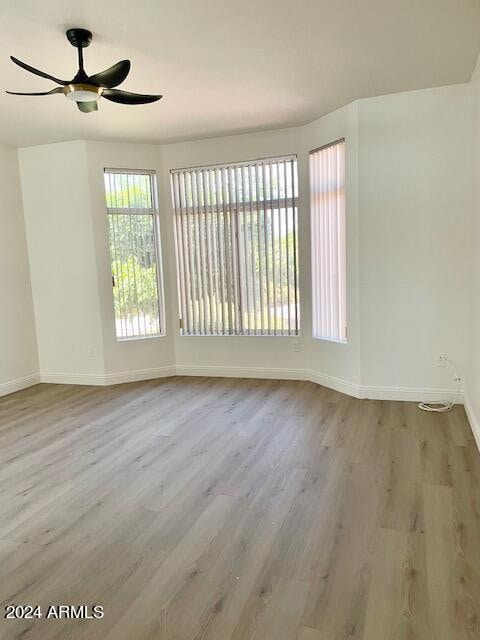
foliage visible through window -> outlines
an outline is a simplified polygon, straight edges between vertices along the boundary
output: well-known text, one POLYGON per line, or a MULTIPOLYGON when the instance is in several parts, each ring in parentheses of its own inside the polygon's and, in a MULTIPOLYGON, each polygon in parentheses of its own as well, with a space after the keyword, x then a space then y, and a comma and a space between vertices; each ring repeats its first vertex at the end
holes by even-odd
POLYGON ((298 197, 296 156, 225 165, 171 171, 172 198, 174 207, 178 289, 181 333, 185 335, 294 335, 299 333, 297 211, 298 197))
POLYGON ((137 171, 110 169, 105 169, 104 176, 108 220, 116 334, 117 338, 124 339, 161 335, 163 331, 163 299, 161 293, 161 267, 159 259, 159 237, 155 175, 154 171, 137 171))

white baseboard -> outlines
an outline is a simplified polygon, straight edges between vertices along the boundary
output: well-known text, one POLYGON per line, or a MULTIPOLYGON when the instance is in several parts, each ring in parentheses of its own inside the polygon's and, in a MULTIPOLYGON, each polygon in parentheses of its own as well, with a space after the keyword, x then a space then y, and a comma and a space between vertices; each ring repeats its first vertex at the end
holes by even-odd
POLYGON ((352 383, 330 376, 306 369, 265 368, 253 367, 198 366, 196 365, 177 365, 176 369, 177 375, 191 376, 222 377, 252 378, 265 379, 304 380, 313 382, 340 392, 349 395, 360 398, 360 387, 352 383))
POLYGON ((133 382, 144 380, 161 378, 175 376, 176 374, 176 367, 173 365, 168 365, 166 366, 125 372, 106 374, 104 375, 105 385, 133 382))
MULTIPOLYGON (((455 390, 426 388, 416 388, 360 385, 309 369, 295 369, 247 367, 204 366, 194 365, 170 365, 161 367, 105 374, 78 374, 45 372, 0 384, 0 397, 39 383, 104 386, 179 375, 189 376, 255 378, 266 379, 307 380, 353 397, 383 400, 412 401, 438 401, 455 397, 455 390)), ((466 408, 477 442, 480 443, 480 426, 473 414, 471 405, 467 404, 466 408)), ((458 398, 457 403, 464 403, 463 395, 458 398)))
POLYGON ((465 393, 465 400, 464 398, 465 411, 471 427, 477 446, 480 452, 480 420, 476 415, 467 393, 465 393))
POLYGON ((36 373, 24 377, 5 382, 0 384, 0 396, 4 396, 40 383, 40 373, 36 373))
POLYGON ((308 380, 315 383, 356 398, 363 398, 360 385, 335 377, 312 370, 305 370, 303 379, 308 380))
POLYGON ((462 393, 458 394, 456 389, 415 388, 405 387, 391 387, 371 386, 365 385, 360 387, 361 393, 360 397, 379 400, 388 400, 418 402, 436 402, 456 399, 456 404, 463 404, 464 400, 462 393))
POLYGON ((100 374, 89 374, 79 373, 75 374, 63 372, 54 373, 52 372, 47 373, 43 372, 40 375, 40 380, 42 383, 76 385, 80 385, 101 386, 105 385, 105 376, 100 374))
MULTIPOLYGON (((418 402, 423 401, 438 401, 453 398, 456 394, 456 389, 417 388, 361 385, 309 369, 258 368, 244 367, 204 366, 190 365, 176 365, 176 375, 194 376, 275 379, 307 380, 348 395, 361 399, 393 400, 418 402)), ((463 403, 463 397, 461 394, 457 400, 459 404, 463 403)))
POLYGON ((176 365, 176 375, 185 376, 225 377, 272 379, 301 380, 305 379, 305 370, 301 369, 270 368, 248 367, 203 366, 196 365, 176 365))
POLYGON ((176 369, 177 375, 192 376, 219 377, 253 378, 264 379, 291 380, 304 380, 313 382, 340 392, 349 395, 360 398, 360 387, 356 385, 337 378, 306 369, 265 368, 253 367, 198 366, 196 365, 177 365, 176 369))
POLYGON ((40 373, 40 381, 44 383, 80 385, 104 386, 131 382, 166 377, 177 375, 174 365, 161 367, 106 374, 86 374, 56 373, 40 373))

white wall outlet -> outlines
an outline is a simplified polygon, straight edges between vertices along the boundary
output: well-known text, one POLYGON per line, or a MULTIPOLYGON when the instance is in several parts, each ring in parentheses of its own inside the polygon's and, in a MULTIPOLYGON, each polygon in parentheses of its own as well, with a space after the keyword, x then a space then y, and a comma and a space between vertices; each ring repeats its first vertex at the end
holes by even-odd
POLYGON ((292 343, 292 351, 295 352, 299 352, 301 351, 300 342, 299 340, 294 340, 292 343))
POLYGON ((441 354, 438 356, 437 365, 439 367, 446 367, 448 358, 445 354, 441 354))
POLYGON ((87 349, 87 357, 90 358, 94 358, 95 356, 95 351, 93 346, 89 346, 87 349))

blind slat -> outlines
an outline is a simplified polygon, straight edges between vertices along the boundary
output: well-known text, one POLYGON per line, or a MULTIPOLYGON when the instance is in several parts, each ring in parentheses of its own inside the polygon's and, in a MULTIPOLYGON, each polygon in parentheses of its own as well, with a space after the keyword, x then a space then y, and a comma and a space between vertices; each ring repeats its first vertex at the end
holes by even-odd
POLYGON ((220 170, 215 169, 216 195, 216 217, 218 244, 219 276, 220 274, 220 292, 219 301, 221 312, 221 334, 225 335, 227 332, 226 309, 223 301, 226 297, 226 284, 225 261, 223 238, 222 218, 220 212, 220 204, 222 188, 221 185, 221 175, 220 170))
POLYGON ((252 290, 251 295, 252 303, 252 307, 251 311, 253 320, 253 331, 256 336, 258 329, 258 323, 256 310, 257 306, 257 297, 256 293, 257 289, 257 283, 255 263, 255 256, 259 246, 255 244, 254 219, 255 210, 253 204, 253 191, 252 174, 253 168, 249 166, 246 168, 248 175, 249 210, 250 244, 251 270, 252 278, 252 290))

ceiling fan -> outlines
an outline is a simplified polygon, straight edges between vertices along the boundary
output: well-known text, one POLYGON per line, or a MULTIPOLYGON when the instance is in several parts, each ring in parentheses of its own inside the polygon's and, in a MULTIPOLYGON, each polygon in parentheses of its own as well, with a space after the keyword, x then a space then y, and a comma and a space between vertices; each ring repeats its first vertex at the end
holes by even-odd
POLYGON ((159 100, 163 96, 132 93, 114 88, 124 81, 130 71, 130 60, 122 60, 108 69, 89 77, 84 69, 83 58, 83 49, 90 45, 92 38, 92 33, 86 29, 78 28, 73 28, 66 31, 67 38, 72 45, 78 49, 78 56, 79 68, 74 78, 68 81, 59 79, 35 68, 11 56, 13 62, 24 69, 34 74, 53 81, 61 86, 45 92, 27 93, 6 91, 13 95, 39 96, 63 93, 66 97, 75 102, 80 111, 87 113, 98 110, 97 102, 101 96, 113 102, 130 105, 151 103, 159 100))

